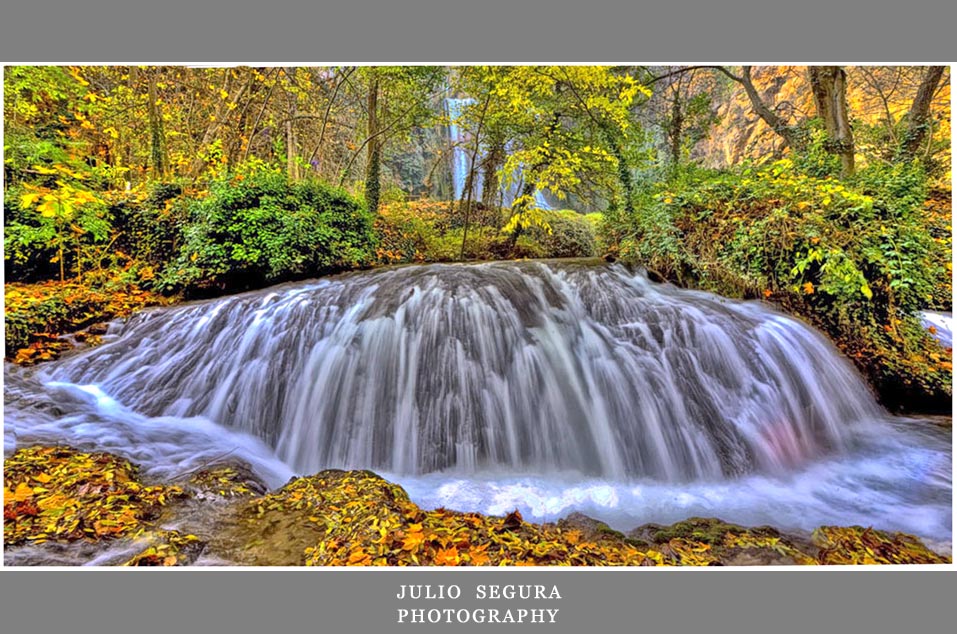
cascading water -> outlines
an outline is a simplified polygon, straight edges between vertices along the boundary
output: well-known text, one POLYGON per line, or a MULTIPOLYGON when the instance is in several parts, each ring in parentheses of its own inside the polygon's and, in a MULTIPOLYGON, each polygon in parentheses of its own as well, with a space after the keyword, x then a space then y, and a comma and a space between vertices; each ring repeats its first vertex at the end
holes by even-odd
POLYGON ((375 469, 399 481, 419 503, 497 512, 517 506, 536 519, 550 519, 576 508, 622 524, 707 513, 733 521, 755 521, 809 528, 821 523, 868 523, 948 540, 950 530, 950 447, 944 432, 888 419, 850 365, 815 331, 756 302, 740 302, 657 284, 622 267, 581 261, 414 266, 351 274, 137 314, 105 345, 32 371, 6 368, 6 444, 60 441, 125 454, 159 475, 179 472, 225 452, 249 462, 274 486, 294 472, 309 473, 331 467, 375 469))
MULTIPOLYGON (((446 112, 449 118, 449 135, 452 146, 452 167, 453 195, 456 200, 463 198, 467 181, 471 160, 468 137, 462 128, 460 122, 466 107, 474 103, 474 99, 468 98, 446 98, 445 103, 446 112)), ((517 195, 518 186, 511 187, 503 186, 502 192, 502 204, 506 207, 510 207, 517 195)), ((484 185, 481 170, 476 170, 473 180, 473 194, 475 199, 480 199, 484 185)), ((535 189, 534 194, 535 206, 544 210, 553 209, 541 190, 535 189)), ((483 157, 481 150, 476 157, 476 166, 483 157)))

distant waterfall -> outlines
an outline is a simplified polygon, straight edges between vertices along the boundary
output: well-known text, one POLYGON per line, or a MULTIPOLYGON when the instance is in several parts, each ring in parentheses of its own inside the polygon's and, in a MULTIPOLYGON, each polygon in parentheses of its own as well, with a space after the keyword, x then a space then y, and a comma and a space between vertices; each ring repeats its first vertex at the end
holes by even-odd
MULTIPOLYGON (((459 122, 466 107, 474 103, 472 98, 446 98, 445 103, 446 112, 449 118, 449 135, 452 146, 452 178, 454 199, 458 200, 462 198, 467 182, 471 156, 471 144, 468 136, 462 128, 459 122)), ((482 171, 477 168, 484 156, 480 148, 475 160, 476 170, 473 178, 474 182, 473 199, 480 201, 484 185, 482 171)), ((502 193, 503 206, 510 207, 517 195, 518 186, 514 185, 510 187, 503 186, 502 193)), ((534 193, 535 205, 541 209, 553 209, 542 192, 536 189, 534 193)))

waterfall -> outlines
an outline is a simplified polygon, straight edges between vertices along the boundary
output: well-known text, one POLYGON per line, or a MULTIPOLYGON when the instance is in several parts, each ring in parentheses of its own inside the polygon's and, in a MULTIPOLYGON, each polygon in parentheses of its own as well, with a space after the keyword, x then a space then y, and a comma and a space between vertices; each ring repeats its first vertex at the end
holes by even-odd
MULTIPOLYGON (((472 98, 446 98, 445 103, 446 111, 449 118, 449 137, 452 144, 452 164, 453 198, 457 200, 463 197, 468 176, 470 160, 470 153, 467 142, 468 137, 460 124, 460 120, 466 107, 474 103, 472 98)), ((482 183, 479 171, 475 175, 475 198, 480 200, 482 183)), ((476 156, 477 163, 480 156, 476 156)))
POLYGON ((881 416, 860 378, 822 337, 801 323, 762 306, 657 285, 620 267, 589 264, 494 263, 411 267, 352 275, 137 315, 117 341, 56 365, 50 375, 55 381, 93 383, 116 400, 150 416, 203 417, 263 439, 292 468, 307 473, 327 467, 366 467, 401 473, 487 468, 539 472, 570 470, 616 478, 644 475, 668 481, 724 477, 755 470, 783 471, 829 452, 843 451, 853 439, 854 424, 881 416))
MULTIPOLYGON (((456 200, 463 198, 467 181, 471 159, 469 137, 462 128, 460 121, 466 107, 475 103, 472 98, 446 98, 445 103, 446 112, 449 118, 449 137, 452 144, 452 169, 453 195, 456 200)), ((518 186, 514 185, 510 187, 502 185, 503 206, 510 207, 517 195, 518 186)), ((481 170, 477 169, 473 179, 474 183, 473 199, 477 200, 481 199, 482 189, 484 185, 481 170)), ((535 206, 549 211, 552 207, 541 190, 536 189, 534 193, 535 206)), ((476 156, 475 163, 477 167, 484 156, 480 150, 476 156)))
POLYGON ((949 541, 951 528, 951 442, 949 430, 886 415, 857 374, 821 334, 759 302, 743 302, 652 283, 645 275, 595 261, 564 260, 411 266, 353 273, 212 300, 148 310, 113 326, 103 345, 32 369, 5 365, 5 452, 30 443, 59 443, 122 455, 141 465, 148 477, 170 478, 224 457, 247 462, 273 487, 292 476, 332 467, 373 469, 404 486, 419 505, 500 514, 518 507, 527 518, 545 522, 577 509, 625 530, 644 522, 672 522, 694 515, 718 516, 730 521, 810 530, 821 524, 862 524, 949 541))

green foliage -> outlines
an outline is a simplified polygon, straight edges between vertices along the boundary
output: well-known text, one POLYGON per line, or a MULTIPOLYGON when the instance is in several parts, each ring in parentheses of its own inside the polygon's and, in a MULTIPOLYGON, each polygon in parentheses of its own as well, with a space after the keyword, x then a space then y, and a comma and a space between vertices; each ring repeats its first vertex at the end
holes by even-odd
MULTIPOLYGON (((596 254, 595 229, 592 221, 572 210, 552 211, 538 210, 538 224, 529 224, 513 245, 510 239, 510 230, 507 222, 509 211, 497 208, 486 208, 474 202, 465 245, 464 259, 477 260, 500 259, 504 257, 529 258, 590 257, 596 254)), ((375 227, 379 240, 376 259, 383 264, 458 261, 461 255, 464 225, 459 205, 446 202, 416 201, 384 205, 376 220, 375 227)))
POLYGON ((372 261, 374 241, 371 218, 359 202, 343 191, 312 181, 290 183, 284 174, 267 168, 256 168, 212 183, 208 195, 191 203, 188 221, 177 257, 162 273, 158 284, 164 288, 237 288, 250 287, 364 265, 372 261))
POLYGON ((558 258, 571 257, 593 257, 596 253, 596 246, 595 235, 592 223, 584 216, 572 210, 546 211, 543 218, 547 231, 542 227, 537 227, 523 235, 541 246, 542 257, 558 258))
MULTIPOLYGON (((63 281, 68 270, 78 278, 86 268, 98 266, 103 244, 108 240, 111 230, 110 220, 102 201, 87 189, 57 179, 54 188, 25 185, 21 188, 10 188, 5 195, 5 225, 4 248, 8 269, 13 279, 21 280, 42 275, 48 271, 48 263, 57 264, 60 277, 63 281)), ((57 166, 62 171, 70 172, 68 168, 57 166)))
POLYGON ((734 171, 683 170, 670 182, 654 185, 641 192, 640 212, 631 216, 610 208, 602 226, 602 240, 615 247, 623 258, 652 269, 667 279, 737 297, 772 297, 792 311, 805 316, 827 332, 882 389, 887 400, 924 396, 939 404, 949 400, 951 376, 949 352, 942 350, 919 325, 916 312, 925 307, 950 301, 950 235, 933 235, 923 205, 926 196, 925 179, 919 165, 872 165, 861 171, 854 179, 845 182, 815 175, 822 162, 811 160, 811 175, 787 159, 762 166, 746 166, 734 171))

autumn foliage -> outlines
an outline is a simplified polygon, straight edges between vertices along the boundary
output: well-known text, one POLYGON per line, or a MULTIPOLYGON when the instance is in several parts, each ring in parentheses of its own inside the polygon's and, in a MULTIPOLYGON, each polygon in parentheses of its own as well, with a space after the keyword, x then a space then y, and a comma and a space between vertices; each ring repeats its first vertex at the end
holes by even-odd
POLYGON ((62 447, 32 447, 16 451, 4 460, 4 542, 8 547, 28 541, 37 544, 49 541, 69 541, 133 536, 142 531, 148 521, 156 518, 161 507, 184 495, 181 487, 161 485, 146 486, 139 481, 136 467, 127 461, 105 453, 84 453, 62 447))

